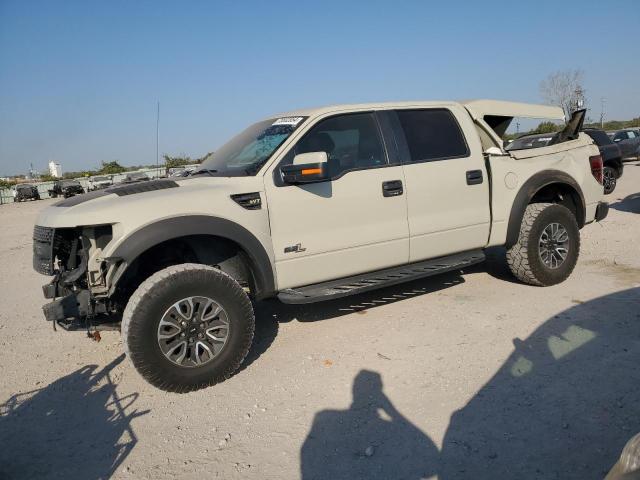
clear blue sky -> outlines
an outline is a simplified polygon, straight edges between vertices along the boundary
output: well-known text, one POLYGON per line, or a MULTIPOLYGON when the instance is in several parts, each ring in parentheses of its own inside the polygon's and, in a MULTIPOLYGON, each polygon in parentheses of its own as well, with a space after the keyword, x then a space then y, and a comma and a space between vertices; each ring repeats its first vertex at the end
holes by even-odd
POLYGON ((42 170, 50 158, 61 162, 65 171, 96 167, 101 160, 118 160, 127 165, 155 163, 155 101, 161 101, 160 153, 198 155, 214 149, 244 126, 269 114, 294 108, 341 102, 424 99, 493 98, 539 102, 539 82, 552 71, 582 67, 593 119, 599 117, 600 97, 607 97, 607 119, 626 119, 640 115, 640 67, 639 54, 640 3, 635 0, 606 2, 596 1, 511 2, 401 1, 256 1, 210 2, 112 1, 0 1, 0 175, 25 172, 30 162, 42 170))

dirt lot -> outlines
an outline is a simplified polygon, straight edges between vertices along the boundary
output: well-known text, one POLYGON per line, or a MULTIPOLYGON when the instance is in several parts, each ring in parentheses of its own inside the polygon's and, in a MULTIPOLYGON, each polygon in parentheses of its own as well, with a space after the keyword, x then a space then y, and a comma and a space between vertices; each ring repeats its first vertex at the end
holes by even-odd
POLYGON ((607 219, 582 230, 582 254, 575 272, 567 282, 551 288, 528 287, 512 280, 502 262, 503 251, 491 251, 488 263, 472 269, 338 301, 301 307, 287 306, 273 300, 259 305, 256 342, 242 371, 220 386, 186 395, 166 394, 147 385, 124 358, 118 332, 105 332, 99 344, 79 333, 53 332, 40 313, 44 301, 40 287, 47 280, 31 269, 31 232, 37 211, 52 201, 0 206, 0 374, 0 478, 150 478, 352 479, 361 478, 483 478, 598 479, 610 468, 627 439, 640 428, 640 163, 629 163, 616 191, 608 199, 613 206, 607 219))

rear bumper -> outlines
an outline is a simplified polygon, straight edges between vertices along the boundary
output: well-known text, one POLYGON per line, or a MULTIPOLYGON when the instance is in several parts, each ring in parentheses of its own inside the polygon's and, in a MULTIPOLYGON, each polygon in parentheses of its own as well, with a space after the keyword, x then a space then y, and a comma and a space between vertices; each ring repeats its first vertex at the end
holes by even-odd
POLYGON ((600 221, 606 218, 608 214, 609 210, 609 204, 606 202, 599 202, 596 208, 595 219, 595 221, 600 221))

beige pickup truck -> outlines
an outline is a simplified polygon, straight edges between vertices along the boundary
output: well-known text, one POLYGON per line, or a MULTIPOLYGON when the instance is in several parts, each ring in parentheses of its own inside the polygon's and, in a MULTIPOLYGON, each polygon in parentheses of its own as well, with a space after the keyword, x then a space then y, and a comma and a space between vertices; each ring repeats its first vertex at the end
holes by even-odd
POLYGON ((126 351, 135 368, 152 384, 167 391, 186 392, 225 380, 240 366, 250 347, 255 329, 252 301, 276 296, 284 303, 307 303, 336 298, 465 267, 483 261, 485 247, 505 246, 510 269, 519 280, 539 287, 556 284, 569 277, 578 259, 581 227, 605 217, 609 207, 603 202, 602 159, 589 137, 579 132, 585 113, 580 110, 545 147, 505 152, 501 137, 514 117, 563 119, 561 108, 486 100, 462 102, 416 102, 343 105, 295 111, 273 116, 254 124, 223 145, 189 177, 116 186, 63 200, 43 210, 34 229, 34 269, 54 279, 42 288, 50 302, 43 307, 46 319, 69 330, 121 328, 126 351))

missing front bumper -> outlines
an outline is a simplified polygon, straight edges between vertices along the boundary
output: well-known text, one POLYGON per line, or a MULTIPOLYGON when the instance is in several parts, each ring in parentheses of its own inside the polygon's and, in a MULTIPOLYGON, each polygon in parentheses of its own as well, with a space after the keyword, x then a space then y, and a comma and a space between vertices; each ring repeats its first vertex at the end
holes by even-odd
MULTIPOLYGON (((54 326, 58 325, 67 331, 85 330, 89 331, 102 330, 118 330, 120 326, 120 318, 116 315, 108 313, 105 303, 93 301, 88 290, 71 291, 64 289, 65 295, 42 306, 45 319, 52 322, 54 326)), ((43 287, 46 298, 53 298, 60 293, 60 286, 53 282, 43 287)))
POLYGON ((69 320, 81 321, 87 318, 89 311, 89 293, 86 289, 81 291, 72 293, 46 304, 42 307, 46 320, 60 324, 62 322, 69 320))

